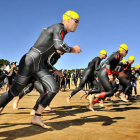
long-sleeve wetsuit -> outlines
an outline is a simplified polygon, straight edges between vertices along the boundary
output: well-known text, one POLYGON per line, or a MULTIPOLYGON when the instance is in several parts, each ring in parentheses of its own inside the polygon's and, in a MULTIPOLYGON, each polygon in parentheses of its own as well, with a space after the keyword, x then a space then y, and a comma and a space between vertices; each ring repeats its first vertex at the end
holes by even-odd
POLYGON ((129 77, 126 77, 118 76, 119 82, 120 82, 119 87, 119 89, 117 89, 125 94, 127 94, 127 93, 131 87, 131 85, 130 80, 132 75, 131 74, 131 63, 130 65, 127 61, 126 63, 119 63, 119 65, 120 65, 118 70, 120 71, 118 72, 123 72, 129 77))
POLYGON ((117 71, 115 71, 115 69, 119 63, 122 58, 121 57, 120 53, 118 51, 113 53, 106 59, 106 60, 102 65, 100 70, 99 71, 98 75, 99 81, 103 87, 105 91, 105 92, 100 93, 99 95, 99 99, 102 98, 109 97, 113 95, 114 91, 112 84, 113 83, 110 83, 108 76, 111 75, 117 75, 120 73, 117 71))
POLYGON ((80 80, 80 84, 79 84, 78 88, 77 88, 74 90, 73 91, 70 95, 70 98, 76 94, 76 93, 82 89, 83 89, 84 86, 87 81, 89 81, 94 82, 92 83, 96 86, 98 84, 95 78, 94 77, 94 70, 98 70, 99 69, 99 65, 101 61, 100 57, 96 57, 91 61, 89 63, 87 69, 83 74, 83 78, 80 80))
POLYGON ((8 92, 3 93, 0 98, 0 108, 3 107, 11 101, 14 97, 18 95, 27 84, 28 81, 31 75, 35 76, 43 85, 48 91, 48 94, 45 94, 42 98, 40 102, 40 105, 45 108, 50 103, 54 96, 58 93, 59 89, 57 87, 56 82, 53 77, 48 68, 44 65, 44 61, 54 52, 57 50, 59 50, 65 53, 66 52, 71 52, 71 47, 67 46, 63 41, 64 37, 65 36, 67 32, 66 29, 62 23, 59 23, 43 29, 39 37, 32 48, 29 51, 29 52, 22 57, 19 64, 19 69, 17 74, 16 75, 11 88, 8 92))

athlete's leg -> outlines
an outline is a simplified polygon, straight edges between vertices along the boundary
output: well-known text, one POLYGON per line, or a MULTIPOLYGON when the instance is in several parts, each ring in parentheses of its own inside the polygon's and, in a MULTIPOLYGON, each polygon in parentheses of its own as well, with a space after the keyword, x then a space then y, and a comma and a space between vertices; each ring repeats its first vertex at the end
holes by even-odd
POLYGON ((88 92, 88 94, 99 93, 101 92, 100 86, 98 81, 97 83, 97 80, 94 78, 92 78, 92 82, 95 87, 93 89, 88 92))
POLYGON ((124 77, 118 76, 119 82, 120 80, 121 85, 125 85, 126 87, 124 91, 124 94, 127 94, 128 90, 131 88, 131 84, 128 80, 128 79, 124 77))
POLYGON ((23 98, 24 96, 32 91, 34 87, 34 84, 33 83, 29 83, 22 91, 19 96, 19 99, 23 98))
POLYGON ((109 79, 107 74, 106 69, 101 69, 99 72, 99 78, 98 76, 99 80, 99 81, 105 90, 105 92, 101 92, 100 94, 96 94, 93 96, 92 96, 95 100, 96 98, 99 99, 103 99, 107 97, 113 96, 114 92, 112 84, 109 82, 109 79))
POLYGON ((24 96, 32 91, 34 87, 33 83, 29 83, 21 92, 17 98, 14 102, 13 104, 13 108, 14 110, 18 110, 18 104, 19 102, 24 96))
POLYGON ((40 116, 42 113, 45 107, 50 104, 50 103, 54 97, 58 92, 59 90, 57 86, 56 81, 55 81, 53 76, 50 74, 49 70, 45 69, 42 69, 42 70, 35 74, 33 75, 38 79, 39 79, 45 89, 47 89, 48 93, 44 94, 42 98, 41 99, 40 103, 36 112, 38 113, 36 114, 34 114, 36 115, 32 118, 31 122, 34 124, 36 124, 42 126, 43 128, 47 128, 49 127, 45 125, 41 120, 41 116, 40 116), (40 114, 39 117, 37 114, 40 114))
POLYGON ((38 98, 34 107, 33 106, 33 110, 35 110, 35 112, 38 108, 38 106, 40 102, 42 97, 45 93, 46 91, 42 84, 38 81, 35 81, 34 84, 35 89, 40 93, 40 97, 38 98))
POLYGON ((70 103, 70 99, 78 92, 82 89, 83 89, 84 86, 87 80, 88 80, 86 72, 84 76, 83 74, 83 77, 80 81, 80 83, 78 87, 79 88, 74 89, 70 95, 68 95, 70 96, 66 98, 67 102, 70 103))
POLYGON ((4 108, 13 98, 19 94, 26 85, 34 69, 33 62, 32 58, 28 55, 24 55, 21 60, 19 65, 19 69, 17 74, 16 75, 14 80, 12 84, 12 86, 10 90, 4 93, 0 96, 0 108, 4 108))

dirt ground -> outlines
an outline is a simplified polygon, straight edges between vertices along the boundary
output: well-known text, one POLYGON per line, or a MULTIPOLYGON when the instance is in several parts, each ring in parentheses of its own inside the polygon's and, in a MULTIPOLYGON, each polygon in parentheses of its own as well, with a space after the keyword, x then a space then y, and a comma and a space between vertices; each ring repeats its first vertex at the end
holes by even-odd
POLYGON ((77 93, 72 99, 72 104, 67 104, 66 97, 70 94, 72 90, 70 91, 68 90, 64 92, 59 92, 52 101, 51 106, 54 111, 50 112, 48 111, 44 111, 42 120, 48 125, 51 125, 55 130, 50 130, 44 129, 38 126, 33 125, 30 123, 32 116, 30 116, 30 112, 35 103, 37 98, 40 97, 38 93, 34 91, 29 94, 22 99, 19 104, 19 110, 14 111, 12 107, 14 99, 6 107, 3 112, 0 116, 0 140, 45 140, 43 139, 50 140, 140 140, 140 85, 138 85, 138 98, 136 98, 131 102, 126 103, 115 97, 112 96, 113 102, 105 101, 106 108, 101 108, 98 103, 94 107, 98 112, 93 112, 86 109, 88 102, 85 98, 79 99, 82 92, 77 93))

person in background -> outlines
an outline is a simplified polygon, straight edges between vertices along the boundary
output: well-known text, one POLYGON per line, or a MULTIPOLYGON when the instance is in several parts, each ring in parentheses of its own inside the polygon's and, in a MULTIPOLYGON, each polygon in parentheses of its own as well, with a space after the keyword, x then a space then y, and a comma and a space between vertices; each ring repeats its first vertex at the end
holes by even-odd
POLYGON ((69 91, 70 89, 70 85, 71 73, 70 74, 69 70, 67 70, 66 75, 66 88, 68 84, 69 91))

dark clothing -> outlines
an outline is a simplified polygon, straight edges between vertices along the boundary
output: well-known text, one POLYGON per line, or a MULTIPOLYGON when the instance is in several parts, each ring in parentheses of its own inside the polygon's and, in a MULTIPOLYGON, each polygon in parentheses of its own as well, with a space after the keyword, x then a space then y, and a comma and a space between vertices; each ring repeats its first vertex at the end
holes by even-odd
POLYGON ((65 83, 66 73, 63 73, 63 75, 60 80, 60 84, 62 86, 60 86, 62 90, 63 86, 65 91, 65 86, 66 84, 65 83))
POLYGON ((130 80, 132 76, 131 73, 131 64, 130 64, 127 62, 123 64, 121 64, 119 71, 119 72, 123 72, 128 75, 128 77, 124 77, 118 76, 119 82, 120 82, 119 89, 117 89, 125 94, 127 94, 129 90, 131 87, 131 85, 130 80))
POLYGON ((57 84, 57 87, 60 88, 60 79, 61 79, 59 75, 57 75, 54 71, 53 75, 55 80, 57 84))
POLYGON ((87 81, 89 81, 95 85, 98 85, 96 79, 94 77, 94 70, 98 70, 99 66, 99 65, 101 61, 100 57, 96 57, 91 61, 89 63, 87 69, 83 74, 83 76, 81 80, 80 79, 80 83, 78 87, 77 89, 76 87, 75 91, 74 89, 70 96, 71 97, 75 95, 76 93, 82 89, 83 89, 84 86, 87 81))
POLYGON ((67 32, 66 29, 62 23, 58 23, 60 24, 55 24, 47 28, 44 28, 41 33, 39 37, 32 48, 29 51, 29 52, 22 57, 19 64, 19 69, 17 74, 16 75, 11 88, 8 92, 3 93, 0 98, 0 107, 3 107, 11 101, 14 97, 18 95, 27 84, 29 79, 31 75, 35 76, 43 85, 43 86, 47 91, 48 89, 48 93, 43 96, 40 102, 40 105, 45 108, 52 100, 59 90, 57 87, 56 81, 54 79, 48 68, 44 65, 44 61, 57 50, 59 50, 63 52, 71 52, 71 47, 67 46, 63 41, 64 37, 65 36, 67 32))
POLYGON ((73 72, 72 79, 74 82, 74 84, 77 88, 78 77, 79 73, 76 71, 77 72, 73 72))
POLYGON ((105 93, 101 93, 99 96, 99 98, 103 98, 112 96, 114 93, 114 89, 112 85, 112 83, 110 83, 108 76, 109 75, 114 74, 116 75, 120 73, 116 71, 115 70, 121 59, 120 53, 118 51, 113 53, 112 53, 102 65, 100 70, 99 71, 98 75, 99 81, 103 87, 105 91, 105 93))
POLYGON ((66 74, 66 86, 67 88, 67 84, 70 90, 70 82, 71 74, 72 73, 68 72, 66 74))

